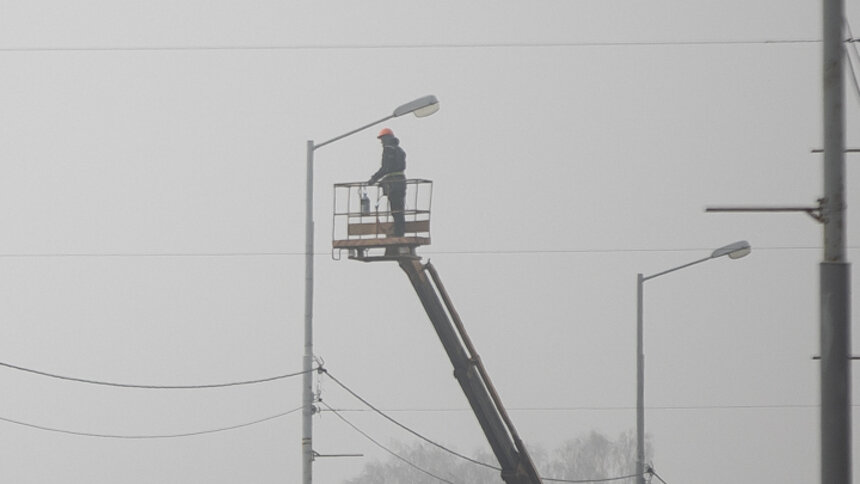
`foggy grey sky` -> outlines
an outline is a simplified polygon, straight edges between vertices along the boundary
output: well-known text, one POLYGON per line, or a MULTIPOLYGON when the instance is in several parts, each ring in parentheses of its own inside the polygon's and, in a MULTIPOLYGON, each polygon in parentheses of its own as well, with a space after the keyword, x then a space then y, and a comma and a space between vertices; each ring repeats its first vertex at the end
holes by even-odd
MULTIPOLYGON (((0 362, 87 379, 163 385, 202 384, 261 378, 300 370, 302 352, 305 141, 325 140, 382 117, 403 102, 431 93, 441 100, 441 112, 427 118, 403 117, 389 123, 408 153, 408 176, 434 179, 433 244, 419 252, 433 260, 525 441, 546 450, 593 429, 611 436, 635 428, 635 274, 651 274, 706 256, 714 248, 745 238, 753 245, 752 256, 736 261, 720 259, 650 281, 645 286, 646 429, 654 444, 654 466, 667 483, 813 482, 818 476, 818 305, 821 226, 805 215, 704 214, 710 205, 814 205, 821 192, 821 131, 820 2, 726 1, 351 2, 107 1, 0 1, 0 298, 0 362)), ((395 264, 330 260, 331 185, 367 179, 380 163, 374 129, 317 150, 315 173, 316 264, 315 347, 330 372, 360 394, 419 432, 469 455, 486 446, 439 343, 406 277, 395 264)), ((300 480, 300 413, 240 429, 174 439, 112 439, 61 434, 0 421, 1 481, 20 483, 280 483, 300 480)), ((299 379, 226 389, 153 391, 86 385, 0 368, 0 418, 66 431, 127 436, 177 434, 227 427, 266 418, 301 406, 299 379)), ((315 419, 315 449, 321 453, 364 453, 365 459, 317 460, 315 482, 340 483, 385 454, 329 413, 315 419)), ((414 438, 367 412, 346 412, 347 417, 383 443, 414 443, 414 438)), ((858 205, 856 155, 847 156, 848 261, 858 255, 854 209, 858 205)), ((847 82, 847 146, 860 145, 858 96, 847 82)), ((322 398, 335 408, 361 408, 359 403, 323 377, 322 398)), ((860 31, 858 4, 847 2, 847 20, 860 31)))

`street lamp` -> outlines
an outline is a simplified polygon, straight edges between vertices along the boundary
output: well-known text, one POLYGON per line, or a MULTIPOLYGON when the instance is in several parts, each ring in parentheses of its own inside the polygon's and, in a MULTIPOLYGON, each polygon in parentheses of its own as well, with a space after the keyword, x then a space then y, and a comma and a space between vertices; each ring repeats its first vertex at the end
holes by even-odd
POLYGON ((313 303, 313 278, 314 274, 313 259, 314 235, 313 206, 313 163, 315 150, 329 144, 396 117, 411 113, 418 117, 428 116, 439 110, 439 102, 435 96, 428 95, 398 106, 392 114, 324 142, 316 144, 311 140, 307 141, 306 192, 305 282, 304 329, 303 383, 303 399, 302 460, 303 484, 312 484, 312 472, 313 450, 312 445, 313 385, 313 330, 312 325, 313 303))
POLYGON ((637 274, 637 416, 636 420, 637 426, 637 484, 645 484, 644 431, 644 361, 643 338, 643 285, 645 281, 716 258, 727 256, 731 259, 739 259, 751 253, 751 245, 745 241, 739 241, 716 249, 707 257, 648 276, 644 276, 641 273, 637 274))

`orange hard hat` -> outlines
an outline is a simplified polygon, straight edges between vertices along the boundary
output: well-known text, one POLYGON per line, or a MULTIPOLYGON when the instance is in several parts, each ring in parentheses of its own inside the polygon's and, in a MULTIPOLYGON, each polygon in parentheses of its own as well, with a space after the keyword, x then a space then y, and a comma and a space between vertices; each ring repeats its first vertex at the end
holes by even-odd
POLYGON ((377 137, 378 138, 380 138, 387 135, 391 136, 395 136, 394 135, 393 131, 389 128, 383 128, 379 133, 377 137))

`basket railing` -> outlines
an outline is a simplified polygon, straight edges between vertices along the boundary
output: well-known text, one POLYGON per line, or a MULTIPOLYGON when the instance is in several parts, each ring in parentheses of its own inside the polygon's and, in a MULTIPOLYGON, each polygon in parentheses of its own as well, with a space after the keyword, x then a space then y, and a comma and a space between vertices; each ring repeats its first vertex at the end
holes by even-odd
POLYGON ((334 185, 332 237, 334 249, 340 249, 358 247, 381 247, 395 245, 424 245, 429 243, 432 196, 432 181, 423 179, 407 179, 404 211, 405 226, 404 235, 395 237, 393 233, 394 218, 388 199, 383 193, 383 188, 378 184, 369 185, 365 182, 338 183, 334 185))

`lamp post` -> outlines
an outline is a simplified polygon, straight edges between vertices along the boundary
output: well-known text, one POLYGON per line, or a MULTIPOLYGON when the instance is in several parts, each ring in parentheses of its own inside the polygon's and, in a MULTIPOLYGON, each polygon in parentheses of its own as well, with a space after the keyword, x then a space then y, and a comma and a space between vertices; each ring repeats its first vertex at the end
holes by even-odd
POLYGON ((644 429, 644 361, 643 338, 643 286, 645 281, 716 258, 727 256, 732 259, 742 258, 751 252, 751 245, 745 241, 739 241, 716 249, 707 257, 651 275, 645 277, 642 273, 637 274, 637 405, 636 428, 637 438, 637 484, 645 484, 644 429))
POLYGON ((313 307, 313 279, 314 273, 313 258, 314 236, 313 203, 313 163, 315 150, 368 128, 396 117, 411 113, 418 117, 428 116, 439 110, 439 102, 435 96, 428 95, 397 107, 392 114, 331 139, 318 144, 311 140, 307 141, 306 188, 305 239, 305 290, 304 323, 303 387, 302 466, 303 484, 312 484, 312 466, 313 456, 312 439, 313 393, 312 385, 313 357, 313 329, 312 325, 313 307))

